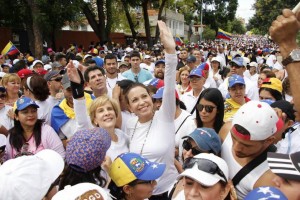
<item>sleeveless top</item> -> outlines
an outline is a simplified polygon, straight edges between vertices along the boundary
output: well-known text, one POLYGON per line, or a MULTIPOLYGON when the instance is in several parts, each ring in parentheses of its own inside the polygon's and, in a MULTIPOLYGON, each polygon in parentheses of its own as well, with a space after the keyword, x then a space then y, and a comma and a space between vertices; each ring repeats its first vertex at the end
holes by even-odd
MULTIPOLYGON (((268 164, 266 159, 265 161, 258 166, 254 169, 248 174, 237 184, 235 188, 236 188, 238 199, 244 199, 245 196, 252 190, 253 190, 254 185, 259 178, 269 169, 268 164)), ((229 168, 229 179, 233 179, 233 178, 238 172, 242 167, 235 159, 232 153, 232 148, 233 144, 231 136, 231 133, 229 132, 224 141, 222 145, 221 152, 221 156, 226 162, 229 168)))

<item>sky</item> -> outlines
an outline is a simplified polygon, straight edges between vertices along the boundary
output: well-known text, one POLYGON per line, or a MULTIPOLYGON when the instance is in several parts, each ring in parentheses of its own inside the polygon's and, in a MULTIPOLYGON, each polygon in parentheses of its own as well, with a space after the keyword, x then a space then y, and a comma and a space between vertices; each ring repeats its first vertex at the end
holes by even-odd
POLYGON ((248 23, 249 19, 253 16, 255 12, 252 8, 252 6, 255 2, 255 0, 238 0, 238 5, 239 3, 236 14, 237 17, 241 17, 244 18, 246 23, 248 23))

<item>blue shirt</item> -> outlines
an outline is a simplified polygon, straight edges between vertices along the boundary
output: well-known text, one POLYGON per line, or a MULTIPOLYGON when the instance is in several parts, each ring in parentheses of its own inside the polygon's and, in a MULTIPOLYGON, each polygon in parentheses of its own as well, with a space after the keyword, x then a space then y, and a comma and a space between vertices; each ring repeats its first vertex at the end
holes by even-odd
POLYGON ((144 69, 141 68, 140 72, 136 75, 131 71, 133 70, 128 70, 123 73, 122 72, 122 76, 126 77, 126 78, 135 82, 144 83, 144 82, 153 78, 152 74, 148 71, 144 69))

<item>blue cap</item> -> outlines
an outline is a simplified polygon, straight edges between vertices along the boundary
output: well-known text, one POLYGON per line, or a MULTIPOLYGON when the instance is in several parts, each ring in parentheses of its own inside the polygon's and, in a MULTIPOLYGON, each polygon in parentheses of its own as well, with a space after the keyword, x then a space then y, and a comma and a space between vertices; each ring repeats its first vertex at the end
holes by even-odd
POLYGON ((245 85, 245 83, 244 78, 238 75, 234 74, 235 75, 230 76, 228 80, 229 84, 228 87, 230 88, 234 86, 236 84, 240 84, 245 85))
POLYGON ((158 78, 154 78, 150 81, 149 85, 151 85, 157 88, 158 89, 164 86, 164 81, 158 78))
POLYGON ((157 66, 159 64, 165 64, 165 60, 159 60, 155 62, 155 66, 157 66))
POLYGON ((261 51, 266 52, 268 52, 269 54, 270 50, 269 48, 265 48, 261 51))
POLYGON ((274 187, 269 187, 269 186, 267 187, 260 187, 256 188, 247 194, 244 200, 255 200, 260 199, 277 200, 288 200, 287 198, 281 191, 274 187))
POLYGON ((125 185, 137 179, 142 180, 155 180, 159 178, 163 173, 165 171, 166 165, 161 163, 152 162, 148 160, 142 156, 138 154, 128 152, 130 153, 124 153, 118 156, 113 162, 110 168, 109 173, 110 176, 117 186, 120 187, 125 185))
POLYGON ((203 73, 201 69, 199 68, 195 68, 197 69, 193 69, 190 73, 188 77, 191 78, 189 77, 194 76, 203 77, 203 73))
POLYGON ((19 111, 24 109, 30 106, 32 106, 36 108, 40 108, 39 107, 31 98, 26 97, 22 97, 18 99, 16 103, 16 110, 18 110, 19 111))
MULTIPOLYGON (((152 94, 152 98, 156 99, 160 99, 163 98, 164 87, 160 87, 156 92, 153 96, 152 94)), ((179 96, 176 90, 175 91, 175 95, 176 99, 179 99, 179 96)))
POLYGON ((197 61, 196 57, 192 55, 190 55, 187 59, 186 61, 189 63, 193 63, 197 61))
POLYGON ((241 67, 245 66, 243 64, 244 59, 241 57, 236 57, 234 58, 233 59, 230 63, 234 63, 241 67))
POLYGON ((221 149, 221 142, 220 138, 213 128, 206 128, 202 127, 204 128, 198 128, 188 135, 182 138, 183 139, 188 137, 194 140, 198 147, 203 150, 207 151, 212 152, 217 155, 218 154, 220 153, 221 149))

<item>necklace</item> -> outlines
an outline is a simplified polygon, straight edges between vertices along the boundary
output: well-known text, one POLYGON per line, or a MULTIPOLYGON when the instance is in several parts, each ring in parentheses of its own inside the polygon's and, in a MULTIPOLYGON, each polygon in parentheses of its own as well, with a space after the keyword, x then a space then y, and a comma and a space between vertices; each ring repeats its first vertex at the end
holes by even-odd
MULTIPOLYGON (((140 150, 140 155, 142 155, 143 150, 145 143, 146 143, 149 132, 152 125, 153 119, 152 119, 148 128, 144 141, 142 145, 141 152, 140 150)), ((130 143, 131 143, 137 127, 138 121, 138 119, 135 125, 133 133, 131 137, 130 143)))

